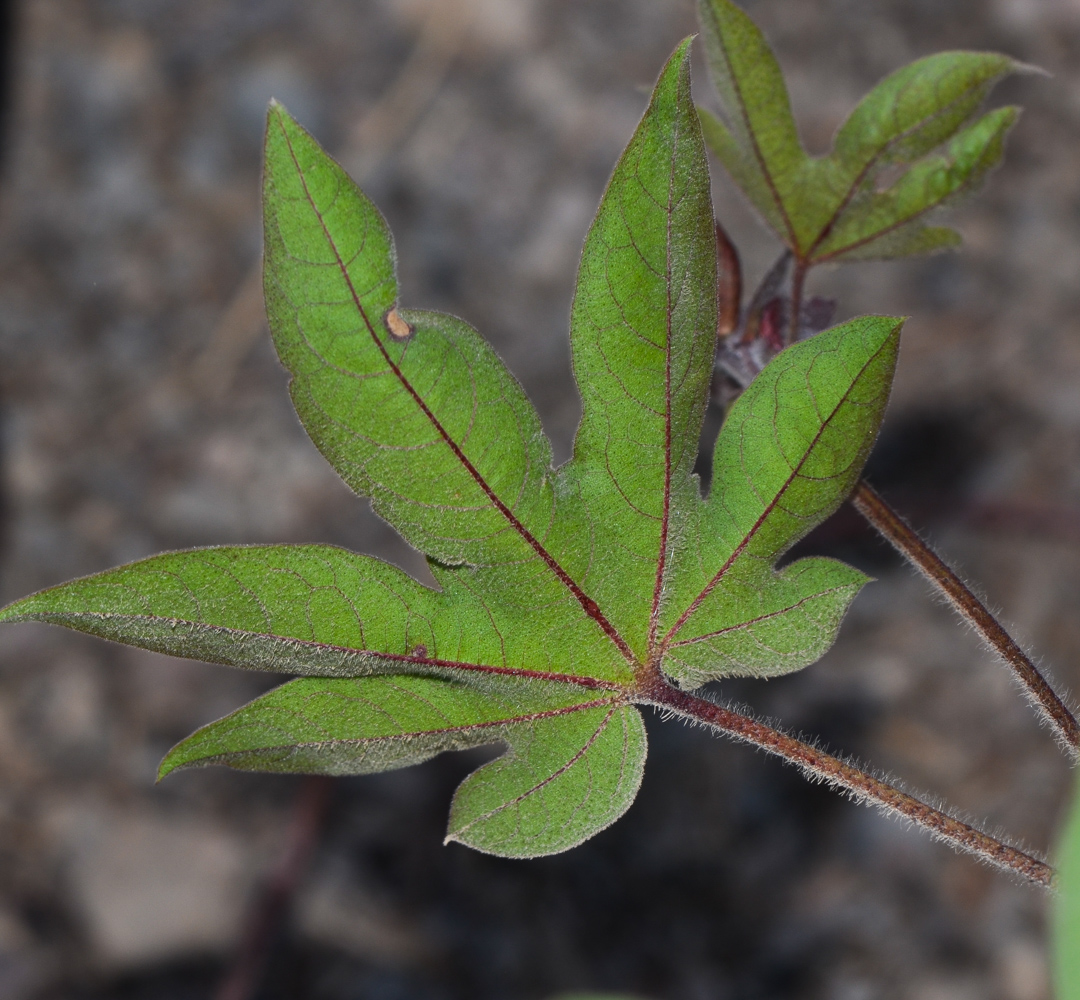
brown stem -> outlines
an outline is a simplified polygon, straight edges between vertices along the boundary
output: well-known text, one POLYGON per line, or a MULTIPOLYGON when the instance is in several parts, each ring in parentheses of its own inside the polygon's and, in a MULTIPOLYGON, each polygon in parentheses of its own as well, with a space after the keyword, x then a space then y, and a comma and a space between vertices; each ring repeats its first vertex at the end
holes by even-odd
POLYGON ((797 257, 793 265, 791 299, 791 312, 785 344, 793 344, 798 338, 800 326, 803 292, 805 281, 809 266, 802 260, 797 257))
POLYGON ((982 603, 948 566, 924 543, 907 523, 864 481, 860 481, 850 500, 858 512, 945 596, 960 615, 969 622, 984 640, 1011 668, 1034 704, 1048 721, 1063 744, 1074 757, 1080 757, 1080 728, 1076 719, 1029 658, 982 603))
POLYGON ((1047 864, 978 830, 842 760, 815 747, 733 710, 675 688, 656 676, 643 694, 642 701, 702 723, 733 737, 752 744, 799 767, 811 778, 821 780, 848 793, 858 801, 876 806, 884 812, 909 820, 955 848, 974 855, 998 868, 1018 874, 1039 885, 1052 887, 1055 871, 1047 864))

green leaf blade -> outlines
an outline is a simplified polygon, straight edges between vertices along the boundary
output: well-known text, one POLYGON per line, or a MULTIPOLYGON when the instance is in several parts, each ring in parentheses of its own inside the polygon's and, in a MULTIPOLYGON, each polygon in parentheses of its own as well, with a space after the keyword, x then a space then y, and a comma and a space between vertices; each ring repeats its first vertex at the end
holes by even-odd
POLYGON ((695 688, 720 677, 770 678, 799 670, 819 659, 832 645, 847 608, 868 578, 859 571, 836 560, 806 557, 765 578, 738 573, 724 587, 724 599, 709 615, 711 631, 685 639, 675 639, 668 648, 664 669, 687 688, 695 688), (747 619, 747 607, 753 608, 754 616, 747 619))
POLYGON ((268 314, 279 355, 293 376, 291 391, 299 414, 312 439, 343 478, 419 549, 447 563, 478 563, 522 555, 524 541, 508 515, 524 504, 523 516, 543 515, 543 485, 551 454, 532 405, 491 349, 465 322, 431 313, 399 314, 413 329, 398 337, 387 316, 398 303, 393 248, 387 227, 375 207, 335 162, 276 104, 268 115, 264 193, 265 235, 265 284, 268 314))
POLYGON ((811 207, 805 196, 805 173, 813 166, 800 144, 782 72, 761 31, 732 0, 699 0, 698 12, 712 80, 723 105, 730 142, 715 127, 707 133, 723 163, 734 163, 744 191, 782 238, 798 254, 807 249, 817 233, 811 207))
POLYGON ((443 576, 443 592, 428 589, 392 565, 330 545, 220 547, 164 554, 55 587, 19 601, 0 612, 0 622, 37 621, 56 624, 153 651, 239 667, 300 675, 342 677, 404 672, 481 675, 497 670, 574 676, 583 668, 582 680, 615 683, 628 677, 623 659, 582 617, 569 624, 552 611, 528 629, 514 630, 453 575, 443 576), (561 626, 571 645, 550 642, 539 655, 532 644, 561 626))
POLYGON ((304 679, 290 682, 192 735, 172 750, 161 764, 160 778, 178 769, 218 764, 246 770, 339 775, 370 773, 414 765, 443 752, 505 742, 507 754, 479 769, 462 784, 453 800, 448 838, 500 856, 533 857, 570 849, 613 822, 631 805, 640 783, 647 746, 641 715, 616 693, 591 692, 572 685, 494 676, 484 688, 439 678, 390 676, 340 680, 304 679))
POLYGON ((953 137, 940 154, 928 157, 913 166, 885 191, 876 191, 855 203, 842 215, 829 235, 815 251, 815 262, 884 259, 936 251, 959 244, 959 236, 950 230, 924 226, 926 216, 977 188, 1003 157, 1005 139, 1018 118, 1019 108, 1006 107, 991 111, 953 137))
POLYGON ((690 481, 711 374, 716 325, 716 253, 705 149, 690 93, 689 39, 678 48, 661 75, 643 119, 614 172, 584 246, 571 320, 573 363, 584 406, 572 460, 561 472, 561 489, 579 498, 596 536, 584 585, 639 656, 644 655, 651 612, 662 584, 670 525, 683 496, 695 491, 690 481))
POLYGON ((929 153, 953 136, 976 111, 995 84, 1005 76, 1023 69, 1015 60, 997 53, 955 51, 938 53, 918 60, 890 74, 866 95, 838 131, 830 159, 843 169, 850 183, 864 183, 872 180, 878 170, 894 163, 910 163, 929 153))
POLYGON ((504 739, 500 727, 513 724, 522 725, 598 703, 607 706, 615 695, 574 686, 510 676, 489 675, 481 685, 462 683, 455 679, 399 675, 344 679, 303 678, 286 683, 222 719, 205 726, 173 748, 161 764, 160 778, 179 768, 220 764, 239 769, 296 773, 363 774, 398 768, 421 762, 445 750, 480 746, 504 739))
POLYGON ((385 226, 373 205, 337 164, 277 105, 268 114, 264 195, 265 287, 270 324, 280 356, 293 377, 290 388, 298 414, 312 439, 342 477, 412 544, 443 565, 472 567, 471 585, 485 603, 498 606, 506 594, 529 592, 534 604, 560 609, 560 627, 571 636, 586 634, 591 648, 614 643, 625 660, 630 652, 573 580, 588 564, 589 550, 579 544, 576 515, 557 509, 548 443, 532 404, 497 356, 470 326, 453 317, 420 311, 395 310, 386 274, 393 274, 393 252, 385 226), (291 219, 294 213, 306 217, 302 228, 291 219))
POLYGON ((597 706, 548 720, 529 730, 509 730, 506 737, 512 752, 481 768, 460 785, 452 804, 447 841, 456 841, 488 854, 524 858, 544 856, 570 849, 609 826, 630 807, 640 787, 647 747, 644 723, 638 710, 628 705, 597 706))
POLYGON ((714 465, 714 487, 705 505, 705 516, 725 543, 715 551, 737 550, 770 555, 784 550, 834 510, 854 486, 883 416, 896 360, 902 320, 886 317, 859 317, 787 349, 771 362, 733 407, 718 440, 714 465))
MULTIPOLYGON (((790 609, 782 624, 785 629, 804 629, 815 621, 830 635, 861 581, 850 569, 834 563, 818 591, 790 593, 791 578, 799 563, 778 575, 772 568, 783 552, 835 510, 853 488, 882 419, 895 365, 901 321, 886 317, 865 317, 848 322, 784 350, 769 364, 733 406, 718 438, 714 459, 713 484, 697 525, 680 554, 665 613, 666 646, 729 631, 734 621, 753 622, 779 608, 790 609), (815 607, 804 603, 816 593, 821 595, 815 607), (829 611, 822 623, 820 612, 829 611)), ((681 683, 700 682, 702 663, 698 657, 687 665, 675 659, 664 668, 681 683)), ((791 651, 819 649, 821 638, 811 633, 786 636, 791 651)), ((752 656, 741 672, 768 673, 752 656)), ((784 669, 784 658, 779 656, 777 669, 784 669)), ((815 571, 804 582, 819 579, 815 571)), ((790 669, 800 658, 787 661, 790 669)))
POLYGON ((39 620, 173 655, 194 657, 236 666, 292 672, 338 673, 354 652, 368 649, 406 655, 417 645, 435 646, 432 626, 437 615, 439 595, 415 582, 396 567, 330 546, 232 546, 164 554, 55 587, 22 600, 0 612, 0 621, 39 620))

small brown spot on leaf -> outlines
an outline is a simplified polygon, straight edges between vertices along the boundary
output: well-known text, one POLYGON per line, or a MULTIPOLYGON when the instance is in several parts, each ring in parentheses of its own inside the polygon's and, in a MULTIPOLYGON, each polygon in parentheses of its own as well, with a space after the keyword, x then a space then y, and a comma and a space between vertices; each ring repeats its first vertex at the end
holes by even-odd
POLYGON ((425 644, 417 644, 412 650, 411 656, 422 658, 426 658, 428 654, 428 650, 425 644))
POLYGON ((391 308, 387 313, 385 317, 385 321, 388 331, 395 340, 403 341, 408 339, 413 334, 413 328, 401 317, 396 308, 391 308))

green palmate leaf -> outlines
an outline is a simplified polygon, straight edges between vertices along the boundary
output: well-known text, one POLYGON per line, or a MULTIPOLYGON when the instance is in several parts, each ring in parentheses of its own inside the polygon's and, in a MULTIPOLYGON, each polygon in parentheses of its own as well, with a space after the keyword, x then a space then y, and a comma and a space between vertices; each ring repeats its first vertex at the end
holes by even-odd
POLYGON ((802 559, 777 574, 773 568, 781 553, 835 510, 853 488, 883 417, 896 359, 901 321, 883 317, 867 317, 852 321, 785 350, 771 362, 734 405, 720 433, 715 450, 711 492, 678 554, 678 569, 664 612, 667 673, 689 687, 735 673, 768 676, 797 669, 816 659, 830 645, 844 610, 866 579, 858 570, 828 559, 802 559))
POLYGON ((645 656, 666 575, 666 556, 671 538, 679 531, 678 519, 699 491, 691 477, 712 370, 716 323, 716 251, 705 149, 689 92, 688 42, 683 44, 658 85, 649 112, 615 169, 585 243, 571 319, 572 358, 584 408, 572 458, 559 479, 564 490, 581 498, 594 542, 585 585, 638 655, 645 656))
POLYGON ((1058 1000, 1080 1000, 1080 794, 1074 800, 1058 851, 1059 893, 1055 903, 1053 935, 1054 953, 1054 969, 1058 1000))
POLYGON ((917 61, 884 79, 864 98, 838 132, 830 155, 819 159, 809 158, 799 143, 781 73, 760 31, 731 0, 699 0, 699 10, 712 74, 727 119, 722 121, 704 109, 700 113, 707 142, 743 191, 800 261, 808 265, 819 261, 882 258, 929 252, 957 244, 959 237, 949 229, 926 229, 920 219, 961 193, 975 187, 1001 159, 1004 136, 1019 112, 1011 107, 991 113, 969 128, 964 128, 995 83, 1008 74, 1027 69, 1010 58, 992 53, 946 52, 917 61), (885 168, 901 172, 884 192, 877 189, 885 168), (948 143, 943 155, 924 161, 924 157, 948 143))
POLYGON ((0 621, 44 620, 161 652, 301 676, 193 735, 168 754, 161 772, 213 763, 258 770, 356 774, 414 764, 446 750, 501 742, 506 752, 465 779, 452 803, 448 838, 500 855, 526 857, 567 849, 607 826, 629 807, 639 784, 647 744, 636 702, 648 702, 666 674, 685 686, 736 674, 767 676, 801 667, 825 651, 863 575, 828 559, 803 559, 777 572, 775 563, 791 544, 834 509, 852 485, 880 422, 894 363, 898 321, 878 317, 854 321, 782 353, 739 400, 719 438, 711 495, 703 500, 693 469, 712 368, 717 318, 717 264, 704 142, 690 94, 689 43, 684 41, 663 71, 641 123, 615 170, 585 245, 572 318, 572 349, 584 410, 572 460, 556 472, 535 411, 501 361, 470 327, 454 317, 399 308, 392 240, 382 216, 335 162, 275 103, 268 115, 265 181, 265 284, 269 321, 298 413, 315 444, 350 485, 427 557, 439 589, 430 589, 376 559, 321 545, 229 547, 166 554, 44 591, 0 611, 0 621))
POLYGON ((508 753, 478 770, 459 787, 452 808, 448 838, 496 854, 528 858, 569 849, 615 821, 633 801, 641 780, 646 742, 640 713, 621 702, 620 694, 518 677, 490 675, 478 686, 437 678, 400 676, 339 680, 302 679, 285 684, 229 716, 198 731, 171 751, 161 765, 161 776, 181 767, 226 764, 240 769, 327 774, 363 774, 411 765, 442 752, 504 742, 508 753))

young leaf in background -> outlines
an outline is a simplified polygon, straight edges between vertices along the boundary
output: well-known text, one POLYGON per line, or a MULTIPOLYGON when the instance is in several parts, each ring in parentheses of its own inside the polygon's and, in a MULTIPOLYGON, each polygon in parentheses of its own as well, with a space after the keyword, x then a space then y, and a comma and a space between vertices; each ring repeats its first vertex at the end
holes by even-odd
POLYGON ((954 230, 926 225, 928 215, 975 188, 1002 157, 1004 138, 1019 114, 1017 107, 1001 108, 973 117, 994 84, 1006 75, 1026 68, 1008 57, 992 53, 946 52, 921 59, 889 75, 862 100, 837 133, 831 152, 820 158, 809 157, 800 143, 781 71, 760 30, 732 0, 699 0, 699 14, 711 75, 722 105, 722 118, 705 109, 700 110, 706 142, 754 206, 792 252, 797 270, 828 261, 892 258, 942 249, 960 243, 954 230))

